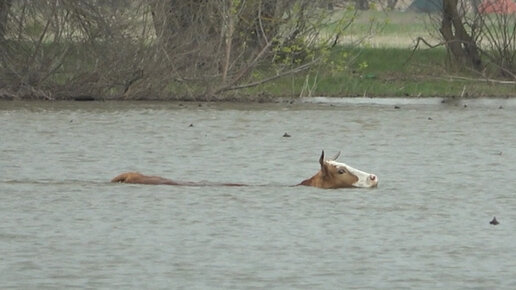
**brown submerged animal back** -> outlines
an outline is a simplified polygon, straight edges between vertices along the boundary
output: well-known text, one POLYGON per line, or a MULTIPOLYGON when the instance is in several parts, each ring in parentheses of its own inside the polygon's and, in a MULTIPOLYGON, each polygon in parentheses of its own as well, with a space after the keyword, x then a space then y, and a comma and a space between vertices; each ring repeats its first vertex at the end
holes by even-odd
POLYGON ((156 185, 161 184, 174 185, 178 185, 180 184, 172 180, 157 176, 147 176, 142 174, 138 172, 127 172, 119 175, 112 179, 111 182, 131 183, 136 184, 154 184, 156 185))

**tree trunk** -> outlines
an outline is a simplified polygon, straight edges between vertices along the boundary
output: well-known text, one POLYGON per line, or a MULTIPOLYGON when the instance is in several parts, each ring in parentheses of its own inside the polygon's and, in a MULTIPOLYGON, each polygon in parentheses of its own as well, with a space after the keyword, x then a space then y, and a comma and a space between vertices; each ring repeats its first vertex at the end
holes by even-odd
POLYGON ((479 13, 478 8, 481 3, 482 0, 470 0, 470 5, 472 6, 473 10, 476 13, 474 14, 478 14, 479 13))
POLYGON ((394 10, 398 1, 399 0, 388 0, 387 7, 390 10, 394 10))
POLYGON ((163 44, 170 45, 173 38, 187 30, 202 21, 209 22, 205 20, 213 17, 213 12, 207 5, 209 2, 205 0, 190 0, 186 1, 182 0, 153 0, 149 2, 153 22, 157 37, 163 44))
POLYGON ((443 13, 440 31, 446 43, 446 47, 451 54, 455 63, 461 66, 467 66, 480 71, 482 64, 478 47, 473 39, 467 32, 457 10, 457 4, 458 0, 443 0, 443 13))
POLYGON ((10 9, 12 2, 12 0, 0 0, 0 42, 4 40, 5 38, 5 34, 7 30, 7 22, 10 9))
POLYGON ((361 10, 368 10, 369 8, 369 4, 368 0, 356 0, 356 9, 361 10))

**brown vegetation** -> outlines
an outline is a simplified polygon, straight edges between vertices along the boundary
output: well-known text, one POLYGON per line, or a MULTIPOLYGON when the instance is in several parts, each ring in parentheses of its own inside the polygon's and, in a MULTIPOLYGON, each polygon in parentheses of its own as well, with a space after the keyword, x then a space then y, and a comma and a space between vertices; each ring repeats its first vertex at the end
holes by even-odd
POLYGON ((254 0, 250 1, 228 0, 196 0, 182 1, 168 0, 132 1, 130 5, 123 1, 74 1, 64 0, 38 1, 20 1, 0 0, 0 47, 3 52, 0 58, 0 89, 19 97, 32 97, 52 99, 71 98, 84 95, 104 98, 147 99, 211 99, 231 90, 258 85, 285 75, 307 70, 321 61, 321 55, 338 37, 340 28, 329 34, 320 35, 320 29, 328 19, 328 10, 317 8, 325 1, 300 0, 292 1, 254 0), (262 67, 261 74, 254 73, 257 67, 262 67))

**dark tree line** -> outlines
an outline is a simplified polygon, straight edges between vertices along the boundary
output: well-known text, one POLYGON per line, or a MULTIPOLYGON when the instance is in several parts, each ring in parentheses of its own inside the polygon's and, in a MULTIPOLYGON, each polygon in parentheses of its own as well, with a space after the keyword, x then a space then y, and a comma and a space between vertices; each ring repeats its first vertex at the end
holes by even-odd
POLYGON ((79 1, 65 0, 32 1, 26 0, 0 0, 0 45, 3 52, 0 56, 0 90, 8 90, 17 95, 30 97, 61 98, 85 94, 94 96, 134 98, 211 98, 237 89, 255 86, 280 77, 309 70, 321 63, 330 46, 335 44, 343 26, 337 25, 321 34, 321 28, 336 22, 343 23, 342 19, 330 19, 325 8, 326 1, 300 0, 152 0, 148 1, 90 0, 79 1))
MULTIPOLYGON (((253 87, 284 76, 328 67, 330 49, 339 43, 340 37, 355 15, 342 13, 340 18, 330 17, 332 3, 337 4, 338 0, 166 0, 128 1, 116 0, 51 0, 43 1, 21 0, 0 0, 0 95, 7 93, 22 97, 67 98, 82 95, 88 95, 112 98, 208 99, 230 94, 239 89, 253 87)), ((514 14, 501 14, 487 15, 465 7, 476 0, 443 0, 443 10, 435 16, 439 25, 438 30, 449 53, 451 63, 460 68, 466 68, 482 73, 488 68, 499 72, 503 77, 516 79, 516 19, 514 14)), ((373 1, 350 1, 345 2, 363 6, 373 1)))

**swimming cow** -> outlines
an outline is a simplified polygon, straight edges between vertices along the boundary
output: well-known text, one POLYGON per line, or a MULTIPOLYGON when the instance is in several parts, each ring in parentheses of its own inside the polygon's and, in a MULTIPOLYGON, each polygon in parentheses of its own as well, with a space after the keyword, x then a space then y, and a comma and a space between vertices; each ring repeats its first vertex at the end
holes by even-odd
MULTIPOLYGON (((376 187, 378 183, 378 179, 376 175, 367 173, 354 168, 343 163, 334 161, 340 156, 340 151, 334 158, 327 160, 324 159, 324 151, 322 151, 319 161, 321 167, 320 171, 310 178, 303 181, 297 185, 311 186, 319 188, 330 189, 342 188, 361 187, 365 188, 376 187)), ((144 175, 138 172, 126 172, 114 177, 111 182, 129 183, 136 184, 171 185, 194 186, 206 186, 210 185, 229 186, 245 186, 244 184, 232 183, 206 183, 184 182, 180 182, 157 176, 150 176, 144 175)))
POLYGON ((342 163, 334 161, 340 156, 340 151, 335 157, 328 160, 324 160, 324 152, 323 150, 319 160, 321 168, 314 176, 301 182, 299 185, 312 186, 320 188, 329 189, 343 188, 360 187, 365 188, 376 187, 378 184, 378 179, 376 175, 364 172, 342 163))

